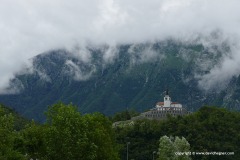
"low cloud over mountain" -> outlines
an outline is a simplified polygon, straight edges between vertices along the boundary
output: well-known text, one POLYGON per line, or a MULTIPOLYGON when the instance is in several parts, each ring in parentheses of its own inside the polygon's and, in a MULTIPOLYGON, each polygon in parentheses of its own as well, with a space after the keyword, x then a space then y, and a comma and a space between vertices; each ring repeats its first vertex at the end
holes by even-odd
MULTIPOLYGON (((240 55, 239 51, 240 47, 240 9, 239 11, 240 2, 236 0, 155 0, 148 1, 144 0, 134 0, 130 1, 124 0, 99 0, 81 1, 73 0, 55 1, 37 0, 33 1, 25 0, 21 1, 13 0, 12 1, 2 0, 0 8, 0 31, 1 35, 0 44, 0 92, 5 93, 9 91, 8 88, 11 84, 9 80, 23 68, 28 68, 32 65, 30 59, 40 53, 55 49, 60 49, 64 48, 70 52, 74 52, 76 56, 87 61, 91 58, 87 52, 80 48, 85 48, 86 46, 109 45, 111 49, 105 54, 105 62, 114 61, 118 54, 113 48, 120 44, 136 44, 148 42, 163 41, 167 39, 173 39, 182 43, 200 43, 212 53, 221 57, 218 62, 206 61, 200 65, 204 68, 208 68, 209 72, 200 74, 196 73, 195 77, 199 80, 199 86, 205 89, 211 88, 217 84, 227 83, 232 77, 240 74, 238 67, 240 63, 240 55)), ((140 52, 140 57, 149 57, 154 56, 155 52, 140 52)), ((74 64, 69 61, 68 64, 74 68, 74 64)), ((76 74, 73 75, 78 79, 76 74)), ((150 57, 149 61, 153 60, 150 57)))

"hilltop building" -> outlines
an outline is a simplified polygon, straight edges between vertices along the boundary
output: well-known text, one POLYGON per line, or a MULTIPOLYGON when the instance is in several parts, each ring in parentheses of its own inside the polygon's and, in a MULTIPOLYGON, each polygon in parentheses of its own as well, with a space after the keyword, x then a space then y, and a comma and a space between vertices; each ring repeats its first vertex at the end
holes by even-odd
POLYGON ((170 97, 169 94, 168 89, 165 93, 164 100, 163 102, 158 102, 155 107, 156 108, 151 109, 148 111, 140 114, 140 116, 134 117, 133 116, 132 120, 145 118, 150 119, 155 119, 159 120, 167 118, 167 116, 168 114, 174 116, 181 116, 189 114, 190 112, 186 110, 186 109, 181 106, 183 105, 177 102, 172 102, 170 97))

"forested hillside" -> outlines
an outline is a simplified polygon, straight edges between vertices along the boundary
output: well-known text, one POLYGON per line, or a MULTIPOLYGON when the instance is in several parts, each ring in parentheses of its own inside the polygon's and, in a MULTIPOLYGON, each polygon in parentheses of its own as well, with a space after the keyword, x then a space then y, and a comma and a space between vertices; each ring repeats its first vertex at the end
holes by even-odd
POLYGON ((230 160, 240 159, 240 142, 239 144, 240 136, 240 126, 238 122, 240 119, 240 112, 230 112, 224 109, 220 109, 215 107, 206 107, 201 108, 200 110, 190 115, 182 117, 171 117, 169 116, 167 120, 163 121, 145 120, 141 120, 134 123, 134 125, 127 125, 124 127, 116 127, 115 130, 117 138, 117 142, 121 144, 122 148, 120 151, 122 160, 126 157, 126 146, 129 141, 129 159, 144 160, 148 159, 152 159, 153 152, 158 152, 159 142, 159 138, 166 135, 170 137, 174 137, 177 136, 186 138, 190 145, 190 152, 234 152, 234 156, 223 155, 221 156, 217 155, 211 156, 212 155, 204 156, 198 155, 191 156, 194 160, 200 159, 198 160, 207 159, 216 160, 223 159, 230 160))
POLYGON ((221 61, 224 53, 228 51, 228 47, 223 45, 221 49, 206 48, 200 44, 185 44, 171 40, 165 42, 121 45, 113 47, 107 46, 92 46, 79 51, 82 55, 86 54, 85 57, 80 57, 73 53, 63 50, 56 50, 51 52, 45 53, 33 58, 33 66, 18 74, 11 82, 12 89, 17 89, 16 94, 10 94, 0 95, 0 102, 12 107, 27 117, 43 122, 44 120, 44 111, 51 105, 60 101, 77 105, 82 113, 89 113, 98 111, 107 115, 111 115, 117 112, 131 108, 141 112, 151 108, 155 106, 156 102, 162 101, 164 91, 168 88, 173 101, 181 102, 189 111, 194 111, 203 105, 216 105, 225 107, 239 111, 239 100, 240 77, 232 77, 231 81, 221 84, 217 83, 210 87, 207 82, 202 83, 201 77, 209 73, 209 70, 221 61))
MULTIPOLYGON (((84 115, 77 111, 76 106, 59 103, 48 108, 46 113, 47 121, 43 124, 36 124, 34 121, 25 123, 24 127, 20 125, 16 131, 14 124, 23 124, 15 122, 22 122, 22 119, 16 118, 15 114, 3 111, 7 108, 0 106, 0 159, 14 160, 36 159, 43 159, 70 160, 74 159, 95 160, 105 159, 108 160, 126 159, 127 155, 127 144, 128 146, 128 155, 129 159, 142 160, 151 160, 154 153, 156 158, 162 159, 164 155, 164 150, 159 156, 160 138, 169 137, 175 137, 175 141, 185 141, 188 145, 190 152, 225 152, 234 153, 234 155, 191 155, 191 159, 219 160, 217 159, 235 160, 240 158, 240 133, 239 135, 240 126, 238 122, 240 121, 240 112, 231 112, 225 109, 214 107, 203 107, 198 111, 190 115, 182 117, 169 117, 165 120, 161 121, 147 120, 141 120, 135 121, 129 125, 114 127, 112 125, 114 120, 127 119, 137 113, 127 111, 117 114, 110 118, 98 113, 88 114, 84 115)), ((183 157, 177 155, 177 159, 182 159, 183 157)), ((185 150, 177 150, 180 151, 187 151, 185 150)))
POLYGON ((59 160, 66 160, 81 159, 88 160, 99 159, 117 160, 119 159, 118 152, 118 146, 115 141, 114 137, 115 135, 112 129, 112 123, 108 118, 99 113, 84 115, 77 111, 77 107, 70 105, 65 105, 60 103, 54 105, 49 108, 48 112, 46 112, 47 122, 41 125, 34 122, 35 121, 29 122, 19 130, 15 130, 14 127, 15 122, 21 122, 21 119, 16 119, 12 113, 2 111, 6 108, 0 107, 0 159, 7 160, 26 160, 30 159, 59 160))

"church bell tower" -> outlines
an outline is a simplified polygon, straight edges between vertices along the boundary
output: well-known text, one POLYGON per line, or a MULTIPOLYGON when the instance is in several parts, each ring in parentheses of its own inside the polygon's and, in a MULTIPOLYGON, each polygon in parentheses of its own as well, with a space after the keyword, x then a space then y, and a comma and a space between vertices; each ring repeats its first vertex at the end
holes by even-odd
POLYGON ((168 88, 165 93, 164 100, 164 107, 170 107, 171 105, 171 97, 170 99, 168 88))

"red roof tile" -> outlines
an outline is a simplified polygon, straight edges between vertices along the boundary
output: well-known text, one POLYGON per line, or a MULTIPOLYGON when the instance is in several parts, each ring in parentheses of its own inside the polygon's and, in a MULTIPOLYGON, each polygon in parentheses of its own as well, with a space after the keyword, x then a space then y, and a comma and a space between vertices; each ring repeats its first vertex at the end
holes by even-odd
POLYGON ((161 106, 164 105, 164 102, 158 102, 159 103, 155 104, 161 106))

